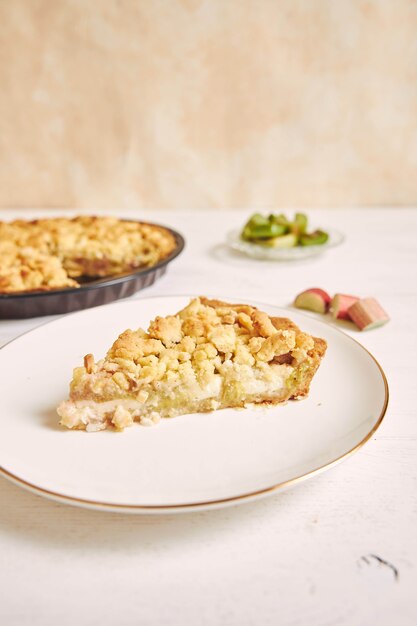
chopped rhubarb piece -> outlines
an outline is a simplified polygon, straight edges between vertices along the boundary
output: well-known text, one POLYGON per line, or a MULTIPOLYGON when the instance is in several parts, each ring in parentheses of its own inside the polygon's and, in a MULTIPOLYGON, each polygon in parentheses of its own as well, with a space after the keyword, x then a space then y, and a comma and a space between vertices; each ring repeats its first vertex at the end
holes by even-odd
POLYGON ((294 305, 295 307, 320 313, 327 313, 331 299, 327 292, 319 288, 312 288, 302 292, 295 298, 294 305))
POLYGON ((361 331, 374 329, 387 323, 390 319, 388 315, 380 305, 374 298, 364 298, 351 305, 348 311, 350 317, 361 331))
POLYGON ((330 308, 332 315, 335 319, 340 319, 349 320, 350 318, 348 311, 353 304, 359 300, 359 298, 355 296, 348 295, 342 294, 336 294, 333 298, 331 302, 330 308))

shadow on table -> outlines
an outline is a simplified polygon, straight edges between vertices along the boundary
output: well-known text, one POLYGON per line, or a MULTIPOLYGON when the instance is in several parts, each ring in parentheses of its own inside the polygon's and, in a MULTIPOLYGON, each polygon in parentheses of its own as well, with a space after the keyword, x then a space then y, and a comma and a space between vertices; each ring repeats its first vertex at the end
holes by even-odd
MULTIPOLYGON (((307 489, 320 489, 320 477, 312 483, 302 484, 289 491, 280 493, 265 499, 217 510, 187 513, 178 515, 135 515, 94 511, 60 504, 30 493, 0 477, 0 499, 3 504, 0 508, 0 527, 4 533, 29 543, 81 551, 113 550, 133 548, 144 553, 148 550, 154 551, 156 547, 167 547, 173 543, 177 545, 210 540, 217 541, 219 537, 235 535, 237 525, 241 528, 246 526, 258 530, 260 524, 273 515, 279 525, 281 517, 291 513, 307 489)), ((276 527, 287 537, 288 528, 286 524, 276 527)))

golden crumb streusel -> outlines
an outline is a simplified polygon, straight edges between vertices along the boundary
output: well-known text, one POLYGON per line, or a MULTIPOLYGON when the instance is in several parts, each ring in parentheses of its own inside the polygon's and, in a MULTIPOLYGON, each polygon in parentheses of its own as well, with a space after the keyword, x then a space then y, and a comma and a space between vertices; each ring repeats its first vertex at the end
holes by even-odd
POLYGON ((0 293, 12 293, 39 290, 46 291, 66 287, 78 287, 78 283, 69 277, 62 265, 59 258, 39 251, 31 247, 25 247, 21 248, 14 244, 9 242, 0 241, 0 293))
POLYGON ((30 221, 18 220, 11 222, 0 222, 0 293, 9 293, 42 289, 44 290, 79 286, 75 279, 82 276, 91 277, 100 277, 118 274, 143 267, 150 267, 166 257, 175 249, 176 243, 173 234, 165 228, 145 223, 121 220, 111 217, 80 216, 75 218, 53 218, 30 221))

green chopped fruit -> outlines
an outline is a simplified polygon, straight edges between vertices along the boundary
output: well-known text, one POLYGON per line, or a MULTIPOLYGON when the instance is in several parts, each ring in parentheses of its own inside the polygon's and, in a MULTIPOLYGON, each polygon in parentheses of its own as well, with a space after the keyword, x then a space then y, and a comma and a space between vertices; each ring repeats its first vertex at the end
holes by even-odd
POLYGON ((287 232, 285 226, 275 223, 271 223, 271 230, 273 233, 273 237, 281 236, 285 234, 287 232))
POLYGON ((273 248, 291 248, 297 246, 297 236, 292 233, 288 233, 288 234, 273 238, 265 240, 259 241, 258 242, 265 246, 273 248))
POLYGON ((246 223, 240 234, 241 239, 245 241, 257 243, 266 247, 275 248, 289 248, 297 246, 302 246, 323 245, 328 239, 328 235, 325 231, 317 230, 311 233, 307 233, 308 223, 308 217, 303 213, 296 213, 292 222, 283 214, 275 214, 263 215, 260 213, 254 213, 246 223))
POLYGON ((268 218, 258 213, 252 215, 245 225, 241 234, 242 239, 246 240, 250 240, 256 237, 269 237, 273 236, 270 227, 270 222, 268 218))
POLYGON ((286 228, 282 225, 276 223, 272 220, 259 214, 254 214, 245 225, 241 235, 242 239, 249 241, 255 239, 268 239, 280 236, 286 232, 286 228))
POLYGON ((293 224, 294 232, 299 233, 297 234, 302 235, 307 232, 308 223, 308 219, 306 215, 302 213, 296 213, 295 218, 293 224))
POLYGON ((272 224, 268 223, 267 225, 262 225, 252 226, 250 230, 251 230, 251 236, 254 238, 258 238, 267 239, 279 236, 283 233, 283 228, 276 224, 272 224))
POLYGON ((252 237, 251 234, 251 229, 249 225, 245 225, 245 226, 241 234, 241 237, 243 240, 250 241, 252 237))
POLYGON ((253 238, 269 238, 273 236, 272 233, 271 228, 269 223, 266 224, 252 225, 249 226, 250 237, 253 238))
POLYGON ((266 224, 270 223, 268 217, 266 217, 259 213, 254 213, 250 218, 247 223, 247 224, 255 226, 256 225, 260 225, 266 224))
POLYGON ((299 242, 302 246, 324 245, 328 240, 329 236, 325 231, 317 230, 312 233, 301 235, 299 242))
POLYGON ((280 226, 284 227, 286 233, 290 230, 291 223, 286 217, 283 213, 278 215, 271 214, 269 217, 270 220, 276 224, 280 225, 280 226))

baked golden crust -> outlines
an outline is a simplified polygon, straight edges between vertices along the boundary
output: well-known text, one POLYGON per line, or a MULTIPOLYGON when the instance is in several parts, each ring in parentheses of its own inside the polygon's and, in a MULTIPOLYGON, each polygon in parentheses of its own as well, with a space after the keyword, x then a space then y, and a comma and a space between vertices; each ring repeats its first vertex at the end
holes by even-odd
POLYGON ((44 290, 80 286, 76 280, 79 276, 100 277, 113 275, 144 267, 150 267, 168 256, 176 247, 175 237, 165 228, 144 223, 117 219, 112 217, 79 216, 75 218, 55 218, 30 221, 18 220, 8 223, 0 221, 0 293, 10 293, 40 289, 44 290))
POLYGON ((87 355, 83 366, 75 369, 70 388, 70 400, 62 404, 58 410, 62 424, 70 428, 84 428, 98 430, 112 425, 120 429, 136 420, 144 423, 179 414, 212 410, 218 408, 243 406, 247 403, 278 403, 305 396, 326 349, 326 342, 302 332, 290 319, 273 317, 249 305, 236 305, 203 297, 191 300, 189 304, 175 315, 154 318, 147 330, 125 330, 112 345, 104 359, 95 363, 91 354, 87 355))
POLYGON ((12 243, 0 241, 0 293, 9 293, 39 291, 46 291, 66 287, 78 287, 78 283, 69 277, 58 258, 29 247, 21 248, 12 243))

